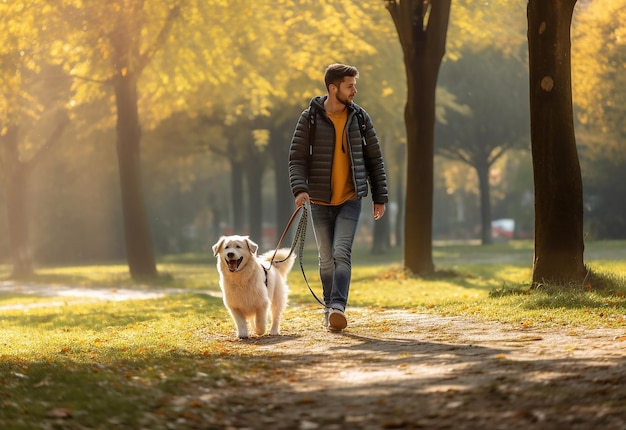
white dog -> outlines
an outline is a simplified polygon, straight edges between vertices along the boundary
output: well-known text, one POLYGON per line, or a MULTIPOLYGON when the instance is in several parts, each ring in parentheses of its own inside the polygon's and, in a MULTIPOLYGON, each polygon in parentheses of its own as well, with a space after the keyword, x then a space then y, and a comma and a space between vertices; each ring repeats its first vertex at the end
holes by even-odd
POLYGON ((274 261, 270 264, 274 251, 257 256, 258 245, 247 236, 222 236, 212 248, 214 255, 217 259, 217 269, 219 273, 224 305, 229 311, 236 326, 238 338, 243 339, 248 337, 247 321, 249 320, 254 331, 258 335, 262 335, 266 332, 268 312, 271 308, 272 317, 270 335, 278 335, 280 331, 280 320, 287 303, 288 292, 287 275, 293 266, 295 259, 295 253, 288 258, 289 249, 278 249, 274 261))

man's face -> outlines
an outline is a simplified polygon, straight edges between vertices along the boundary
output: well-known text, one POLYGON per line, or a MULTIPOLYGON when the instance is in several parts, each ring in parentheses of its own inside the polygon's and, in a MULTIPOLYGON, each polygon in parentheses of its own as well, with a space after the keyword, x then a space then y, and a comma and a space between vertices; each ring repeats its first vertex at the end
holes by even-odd
POLYGON ((356 84, 356 77, 344 77, 344 80, 340 84, 337 91, 336 96, 337 100, 347 106, 348 105, 352 104, 354 97, 357 93, 356 84))

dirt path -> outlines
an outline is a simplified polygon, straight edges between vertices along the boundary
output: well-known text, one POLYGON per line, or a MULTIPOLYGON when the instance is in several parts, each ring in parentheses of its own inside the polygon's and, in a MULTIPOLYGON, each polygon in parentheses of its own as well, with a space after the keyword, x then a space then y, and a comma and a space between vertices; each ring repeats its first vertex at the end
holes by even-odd
MULTIPOLYGON (((58 306, 63 306, 69 303, 74 304, 92 303, 106 301, 146 300, 163 297, 169 294, 176 294, 190 292, 186 289, 164 288, 157 289, 149 288, 101 288, 55 285, 46 285, 8 281, 0 281, 0 293, 27 295, 35 297, 53 297, 59 300, 29 303, 17 303, 0 306, 0 311, 6 310, 58 306)), ((221 297, 219 292, 204 292, 209 295, 221 297)))
POLYGON ((343 334, 328 333, 318 326, 302 326, 297 318, 289 322, 282 336, 257 338, 243 342, 231 341, 237 350, 273 355, 276 367, 276 378, 244 381, 242 389, 227 389, 213 397, 224 413, 222 424, 233 428, 342 429, 422 428, 429 429, 626 429, 626 330, 589 330, 514 328, 498 324, 397 311, 369 312, 365 310, 350 310, 351 324, 343 334), (372 334, 367 327, 377 327, 378 332, 372 334))

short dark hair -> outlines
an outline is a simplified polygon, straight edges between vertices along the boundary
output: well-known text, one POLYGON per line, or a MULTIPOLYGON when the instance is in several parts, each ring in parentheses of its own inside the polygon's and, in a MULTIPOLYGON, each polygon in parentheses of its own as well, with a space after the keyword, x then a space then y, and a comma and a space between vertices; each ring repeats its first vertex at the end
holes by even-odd
POLYGON ((335 63, 328 66, 325 71, 324 78, 327 91, 331 83, 339 87, 340 84, 346 76, 358 78, 359 77, 359 73, 356 67, 337 63, 335 63))

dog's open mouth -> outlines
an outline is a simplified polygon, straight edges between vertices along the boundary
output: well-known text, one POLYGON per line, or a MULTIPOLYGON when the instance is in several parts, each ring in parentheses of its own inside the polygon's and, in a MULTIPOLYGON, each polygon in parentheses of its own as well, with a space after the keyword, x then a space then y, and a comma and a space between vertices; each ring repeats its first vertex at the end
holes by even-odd
POLYGON ((243 257, 242 257, 237 260, 233 259, 229 260, 228 258, 226 261, 230 272, 233 272, 237 270, 243 259, 243 257))

